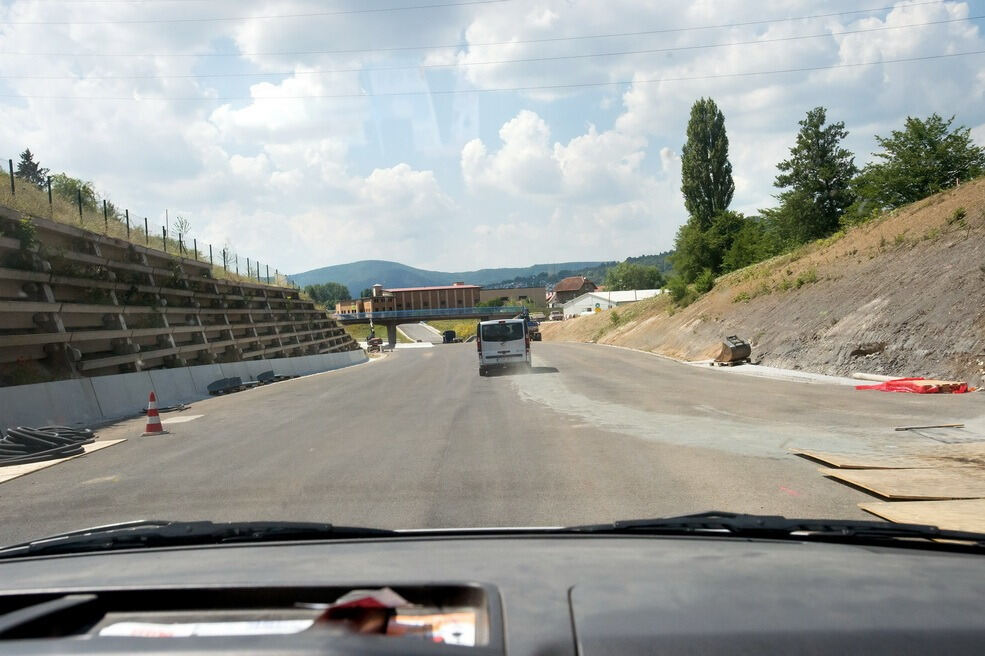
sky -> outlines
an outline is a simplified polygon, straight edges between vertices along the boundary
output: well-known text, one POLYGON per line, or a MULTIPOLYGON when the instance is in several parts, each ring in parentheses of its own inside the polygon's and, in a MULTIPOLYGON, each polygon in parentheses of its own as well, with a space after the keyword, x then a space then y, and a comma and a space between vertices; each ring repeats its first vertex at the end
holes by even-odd
POLYGON ((776 165, 788 155, 801 119, 812 107, 825 106, 829 121, 844 121, 859 166, 871 160, 878 136, 900 128, 907 116, 952 115, 985 145, 985 0, 948 2, 733 0, 315 0, 0 0, 0 158, 14 158, 28 146, 45 167, 92 181, 99 193, 153 223, 180 214, 192 223, 191 235, 291 273, 363 259, 386 259, 428 269, 459 270, 580 260, 617 260, 671 249, 676 230, 687 218, 680 192, 680 154, 691 104, 700 97, 712 97, 725 115, 736 189, 731 208, 751 215, 774 204, 776 165))

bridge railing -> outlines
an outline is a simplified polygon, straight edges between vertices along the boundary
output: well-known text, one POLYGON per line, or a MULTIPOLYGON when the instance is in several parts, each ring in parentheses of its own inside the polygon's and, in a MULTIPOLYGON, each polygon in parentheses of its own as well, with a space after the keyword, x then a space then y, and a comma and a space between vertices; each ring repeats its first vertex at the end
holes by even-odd
POLYGON ((495 317, 515 316, 523 311, 523 306, 505 306, 499 307, 438 308, 430 309, 369 312, 357 313, 337 313, 333 317, 342 322, 349 321, 403 319, 431 319, 485 316, 495 317))

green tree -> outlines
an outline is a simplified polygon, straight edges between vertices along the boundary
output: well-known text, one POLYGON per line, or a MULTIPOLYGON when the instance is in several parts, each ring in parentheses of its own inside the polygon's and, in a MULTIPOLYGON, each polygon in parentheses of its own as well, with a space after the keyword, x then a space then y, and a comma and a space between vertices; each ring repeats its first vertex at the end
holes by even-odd
POLYGON ((685 284, 694 282, 706 269, 716 274, 720 271, 724 254, 731 245, 731 240, 741 226, 741 216, 727 211, 734 193, 731 163, 728 158, 728 143, 723 114, 711 98, 700 98, 692 107, 687 129, 687 138, 682 150, 682 192, 689 218, 677 233, 672 263, 675 271, 685 284))
POLYGON ((372 288, 364 288, 360 293, 360 298, 368 298, 372 296, 373 292, 372 288))
POLYGON ((338 302, 344 300, 350 300, 351 297, 348 288, 343 284, 335 282, 330 282, 322 284, 315 284, 306 286, 304 290, 312 299, 319 303, 323 304, 327 307, 332 307, 338 302))
POLYGON ((604 285, 609 290, 659 289, 664 286, 665 280, 658 267, 631 263, 625 260, 609 269, 605 274, 604 285))
POLYGON ((700 228, 697 220, 693 218, 679 228, 675 238, 675 249, 671 260, 675 274, 685 285, 694 281, 703 270, 714 265, 714 259, 711 245, 707 233, 700 228))
POLYGON ((710 269, 706 269, 695 279, 695 290, 700 294, 706 293, 713 288, 715 281, 715 275, 710 269))
POLYGON ((728 158, 728 143, 723 114, 711 98, 701 98, 693 104, 687 128, 687 139, 682 150, 682 192, 684 196, 686 209, 702 231, 709 228, 714 217, 728 208, 734 193, 731 163, 728 158))
POLYGON ((77 201, 79 191, 81 194, 83 207, 93 210, 97 208, 98 202, 98 198, 91 182, 71 177, 64 173, 59 173, 52 177, 52 189, 54 193, 73 203, 77 201))
POLYGON ((723 259, 746 220, 741 213, 725 211, 717 214, 706 229, 701 228, 698 221, 693 217, 679 229, 675 243, 675 253, 670 257, 675 271, 687 284, 693 282, 707 269, 718 275, 722 270, 723 259))
POLYGON ((20 159, 17 166, 15 176, 39 187, 45 187, 49 170, 40 166, 40 164, 34 160, 34 155, 28 148, 20 154, 20 159))
POLYGON ((903 130, 894 130, 889 137, 875 137, 883 151, 873 154, 880 160, 865 167, 855 184, 859 199, 853 210, 856 215, 897 207, 919 200, 956 184, 976 177, 985 172, 985 149, 974 144, 968 127, 960 126, 950 129, 955 116, 945 120, 936 113, 924 120, 907 116, 903 130))
POLYGON ((794 146, 790 150, 790 157, 777 165, 779 172, 774 183, 776 187, 787 190, 777 196, 785 211, 775 216, 786 239, 794 243, 802 243, 828 235, 838 229, 840 217, 855 200, 851 182, 858 172, 852 153, 841 145, 848 134, 842 121, 826 125, 826 110, 822 107, 815 107, 798 123, 801 127, 794 146))
POLYGON ((735 235, 729 248, 723 256, 722 267, 723 272, 733 271, 766 259, 779 253, 780 247, 774 234, 764 219, 750 218, 745 220, 740 229, 735 235))

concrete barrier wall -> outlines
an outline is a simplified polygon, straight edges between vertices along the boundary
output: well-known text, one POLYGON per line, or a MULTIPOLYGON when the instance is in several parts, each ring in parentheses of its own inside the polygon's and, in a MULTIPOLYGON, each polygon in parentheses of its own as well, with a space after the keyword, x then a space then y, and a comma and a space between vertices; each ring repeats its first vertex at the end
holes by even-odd
POLYGON ((148 393, 154 388, 149 372, 142 372, 95 377, 88 379, 94 390, 103 418, 114 418, 133 415, 142 407, 146 407, 148 393))
POLYGON ((306 375, 333 370, 367 361, 366 353, 361 350, 318 355, 157 370, 0 388, 0 428, 15 426, 70 425, 75 426, 96 424, 104 421, 136 416, 146 405, 148 393, 153 389, 161 407, 208 398, 207 385, 221 378, 239 376, 244 381, 255 380, 258 374, 272 370, 278 375, 306 375))

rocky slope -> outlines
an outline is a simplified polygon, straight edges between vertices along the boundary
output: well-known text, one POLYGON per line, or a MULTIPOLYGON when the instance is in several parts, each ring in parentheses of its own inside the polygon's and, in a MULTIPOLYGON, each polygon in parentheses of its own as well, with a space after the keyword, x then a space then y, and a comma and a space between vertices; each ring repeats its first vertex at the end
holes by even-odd
POLYGON ((896 210, 872 222, 803 247, 799 250, 721 277, 713 290, 685 309, 675 310, 666 298, 657 298, 593 316, 544 325, 542 331, 546 340, 589 341, 627 346, 690 360, 716 355, 722 336, 737 334, 753 343, 753 359, 769 365, 840 375, 861 371, 891 375, 959 378, 975 385, 985 384, 985 178, 896 210))

